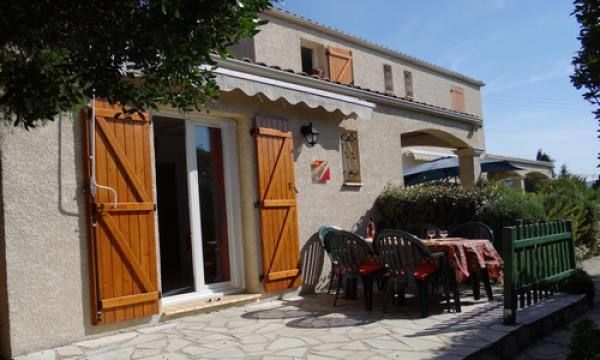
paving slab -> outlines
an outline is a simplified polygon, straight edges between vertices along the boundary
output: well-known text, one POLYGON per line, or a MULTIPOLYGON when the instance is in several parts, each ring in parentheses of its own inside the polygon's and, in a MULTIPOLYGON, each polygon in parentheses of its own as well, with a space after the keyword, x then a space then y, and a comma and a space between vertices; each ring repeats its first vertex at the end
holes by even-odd
MULTIPOLYGON (((172 360, 209 358, 292 359, 296 358, 319 359, 341 358, 346 359, 453 359, 462 358, 494 343, 516 328, 502 325, 502 302, 474 301, 465 291, 462 313, 448 312, 438 299, 432 299, 431 316, 420 320, 418 303, 414 297, 408 298, 403 306, 391 306, 386 313, 381 312, 382 294, 376 293, 373 311, 365 312, 363 298, 355 300, 340 299, 337 307, 332 307, 333 295, 321 294, 255 303, 235 308, 171 319, 154 326, 147 326, 134 331, 87 340, 63 347, 21 357, 17 360, 81 358, 100 359, 137 359, 172 360)), ((574 299, 560 295, 544 309, 532 308, 527 316, 533 318, 557 307, 568 305, 574 299)))

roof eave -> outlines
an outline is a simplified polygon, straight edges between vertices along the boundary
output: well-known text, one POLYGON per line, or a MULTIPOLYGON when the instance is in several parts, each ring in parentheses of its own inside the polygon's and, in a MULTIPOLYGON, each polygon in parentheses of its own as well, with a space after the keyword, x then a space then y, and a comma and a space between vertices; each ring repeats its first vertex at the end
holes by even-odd
POLYGON ((229 69, 248 72, 255 75, 267 77, 283 81, 287 81, 302 85, 355 97, 367 101, 420 112, 466 123, 474 126, 481 127, 483 122, 480 118, 466 114, 455 113, 449 110, 421 103, 414 102, 367 91, 340 84, 329 82, 290 72, 235 59, 222 59, 218 57, 214 57, 218 66, 229 69))

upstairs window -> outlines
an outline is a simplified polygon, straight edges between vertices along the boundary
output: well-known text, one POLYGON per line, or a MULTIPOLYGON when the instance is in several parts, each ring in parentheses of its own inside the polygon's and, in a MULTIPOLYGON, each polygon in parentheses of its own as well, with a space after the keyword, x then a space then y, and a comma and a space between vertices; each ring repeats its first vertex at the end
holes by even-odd
POLYGON ((309 41, 301 38, 301 45, 300 49, 302 72, 311 75, 316 75, 320 77, 327 77, 326 68, 326 52, 324 46, 315 42, 309 41))
POLYGON ((458 86, 452 86, 451 90, 452 104, 452 108, 454 111, 461 112, 465 112, 465 103, 464 90, 462 87, 458 86))
POLYGON ((384 78, 384 82, 385 92, 388 93, 393 94, 394 90, 393 85, 393 80, 392 69, 391 65, 387 64, 383 64, 384 78))
POLYGON ((301 50, 302 72, 304 72, 308 74, 312 74, 314 68, 313 63, 313 58, 314 54, 312 49, 307 47, 301 46, 301 50))
POLYGON ((409 99, 413 99, 414 97, 413 82, 412 72, 405 70, 404 73, 405 96, 405 97, 409 99))
POLYGON ((329 78, 333 81, 337 81, 344 84, 354 84, 353 71, 353 65, 352 52, 346 49, 331 47, 331 46, 327 48, 327 52, 329 67, 329 78))

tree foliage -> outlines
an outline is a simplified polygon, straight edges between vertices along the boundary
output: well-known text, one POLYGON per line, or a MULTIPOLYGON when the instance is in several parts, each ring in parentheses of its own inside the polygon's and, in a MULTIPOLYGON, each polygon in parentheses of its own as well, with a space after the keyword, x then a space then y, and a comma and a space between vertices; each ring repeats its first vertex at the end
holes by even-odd
POLYGON ((575 0, 573 13, 580 25, 580 30, 578 39, 581 43, 581 47, 574 57, 572 63, 574 66, 574 72, 570 80, 577 89, 585 89, 583 96, 588 102, 597 107, 594 112, 596 118, 600 123, 600 0, 575 0))
POLYGON ((236 43, 240 38, 253 36, 262 22, 257 19, 257 14, 270 6, 270 0, 123 0, 118 2, 102 0, 33 0, 29 1, 4 1, 0 13, 0 109, 5 118, 28 127, 35 126, 40 119, 52 120, 56 115, 95 95, 116 103, 127 104, 126 112, 134 112, 143 109, 155 109, 160 103, 185 111, 201 108, 206 100, 219 95, 212 73, 203 64, 214 64, 210 54, 226 55, 228 47, 236 43))

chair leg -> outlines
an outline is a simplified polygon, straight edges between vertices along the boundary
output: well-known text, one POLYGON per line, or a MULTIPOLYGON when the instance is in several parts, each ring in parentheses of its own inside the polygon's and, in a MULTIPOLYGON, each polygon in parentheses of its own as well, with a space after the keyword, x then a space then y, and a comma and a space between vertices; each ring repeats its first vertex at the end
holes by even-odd
POLYGON ((450 288, 447 276, 444 276, 447 274, 442 274, 442 278, 441 278, 443 289, 444 295, 446 302, 446 307, 448 312, 452 311, 451 310, 450 299, 450 288))
POLYGON ((364 294, 366 311, 371 311, 372 309, 372 303, 373 281, 373 277, 372 275, 362 276, 364 294))
POLYGON ((484 285, 484 286, 488 300, 488 301, 492 302, 493 300, 493 294, 488 270, 489 269, 485 268, 481 270, 481 278, 484 285))
POLYGON ((384 297, 384 301, 382 310, 385 314, 390 298, 391 297, 395 297, 395 288, 397 283, 396 281, 388 280, 388 282, 386 292, 384 297))
POLYGON ((458 284, 454 275, 451 271, 447 275, 447 279, 451 289, 452 289, 453 293, 455 308, 455 312, 460 313, 461 312, 460 293, 458 284))
POLYGON ((334 281, 336 277, 335 270, 335 265, 332 261, 331 266, 330 280, 328 290, 328 294, 330 294, 333 286, 334 281))
MULTIPOLYGON (((344 278, 343 276, 339 276, 338 278, 338 282, 333 304, 334 308, 337 304, 338 296, 339 296, 339 292, 344 282, 344 278)), ((348 282, 347 280, 346 283, 348 282)))
POLYGON ((471 275, 471 276, 473 295, 474 300, 480 300, 480 286, 479 273, 474 271, 471 275))
POLYGON ((405 285, 403 284, 399 284, 398 287, 399 287, 398 292, 398 296, 399 300, 398 303, 400 306, 404 305, 405 299, 405 285))
POLYGON ((422 319, 423 318, 427 317, 428 313, 428 286, 427 281, 423 280, 425 281, 417 281, 418 294, 421 314, 422 319))

